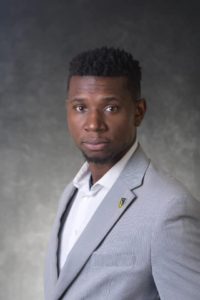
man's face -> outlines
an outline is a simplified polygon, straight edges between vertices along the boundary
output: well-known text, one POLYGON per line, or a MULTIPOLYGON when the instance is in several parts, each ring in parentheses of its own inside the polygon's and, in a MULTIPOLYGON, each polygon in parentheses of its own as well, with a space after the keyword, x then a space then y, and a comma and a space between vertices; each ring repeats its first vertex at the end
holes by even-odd
POLYGON ((134 97, 127 87, 127 81, 126 77, 106 77, 84 76, 72 76, 69 84, 67 104, 67 118, 69 131, 79 149, 80 149, 88 162, 114 165, 129 149, 135 140, 136 134, 136 127, 139 126, 145 112, 145 104, 144 100, 134 101, 134 97))

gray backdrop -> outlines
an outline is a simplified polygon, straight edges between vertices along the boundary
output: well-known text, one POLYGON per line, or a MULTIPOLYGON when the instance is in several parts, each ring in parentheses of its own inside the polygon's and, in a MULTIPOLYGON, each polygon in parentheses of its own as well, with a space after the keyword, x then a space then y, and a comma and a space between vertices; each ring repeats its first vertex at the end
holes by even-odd
POLYGON ((1 236, 0 251, 0 299, 30 300, 43 299, 43 264, 45 249, 56 210, 58 198, 65 185, 79 169, 82 159, 69 137, 66 129, 64 101, 66 96, 66 86, 67 66, 70 58, 81 50, 103 45, 110 45, 123 47, 134 54, 141 62, 143 69, 143 92, 148 104, 148 112, 140 132, 140 141, 149 156, 160 165, 181 180, 196 197, 200 198, 199 176, 200 172, 199 130, 200 126, 199 79, 200 78, 199 63, 200 58, 199 49, 200 6, 199 1, 139 1, 103 0, 99 1, 85 0, 34 1, 0 0, 0 194, 0 232, 1 236))

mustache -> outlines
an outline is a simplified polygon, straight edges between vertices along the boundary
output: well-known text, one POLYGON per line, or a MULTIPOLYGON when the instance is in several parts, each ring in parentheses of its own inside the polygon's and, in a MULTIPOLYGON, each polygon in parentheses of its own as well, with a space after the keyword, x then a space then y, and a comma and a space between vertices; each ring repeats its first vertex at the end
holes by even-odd
POLYGON ((109 143, 110 141, 109 139, 105 138, 86 138, 88 139, 84 139, 80 142, 83 144, 90 144, 94 145, 101 144, 109 143))

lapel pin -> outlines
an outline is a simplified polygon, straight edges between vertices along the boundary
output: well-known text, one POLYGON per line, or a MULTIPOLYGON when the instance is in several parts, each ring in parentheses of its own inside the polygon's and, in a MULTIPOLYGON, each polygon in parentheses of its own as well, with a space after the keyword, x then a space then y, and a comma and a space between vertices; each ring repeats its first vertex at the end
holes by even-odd
POLYGON ((120 208, 124 205, 126 198, 121 198, 118 203, 118 208, 120 208))

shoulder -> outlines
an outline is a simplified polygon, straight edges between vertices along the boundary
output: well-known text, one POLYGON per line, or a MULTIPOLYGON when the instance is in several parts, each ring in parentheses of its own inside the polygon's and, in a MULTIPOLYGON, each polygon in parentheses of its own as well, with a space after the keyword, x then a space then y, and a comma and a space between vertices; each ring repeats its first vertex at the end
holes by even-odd
POLYGON ((187 189, 184 185, 172 176, 160 169, 156 167, 150 162, 143 179, 142 185, 134 191, 142 208, 145 211, 153 217, 155 223, 162 222, 167 219, 172 217, 184 215, 191 216, 196 216, 196 218, 200 218, 200 201, 196 200, 187 189))
POLYGON ((180 199, 188 199, 189 201, 193 201, 197 202, 199 201, 195 200, 184 184, 168 173, 157 167, 151 162, 150 162, 144 178, 144 183, 143 181, 144 188, 148 189, 148 191, 151 195, 156 196, 164 200, 162 201, 169 202, 171 198, 172 199, 176 200, 179 202, 180 199))

